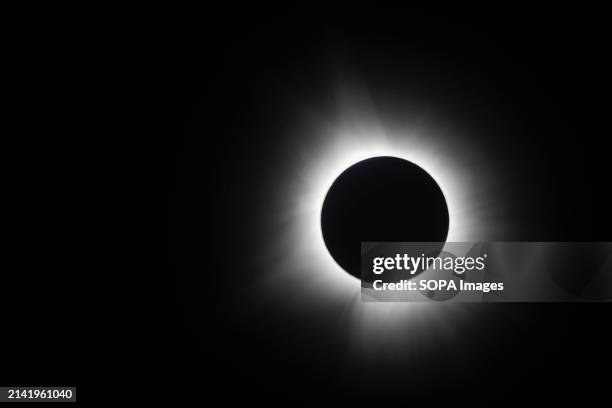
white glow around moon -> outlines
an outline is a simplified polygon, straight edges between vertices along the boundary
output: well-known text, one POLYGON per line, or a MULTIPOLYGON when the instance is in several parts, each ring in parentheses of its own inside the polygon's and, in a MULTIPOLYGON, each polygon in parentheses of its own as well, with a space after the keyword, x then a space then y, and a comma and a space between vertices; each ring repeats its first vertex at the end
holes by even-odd
POLYGON ((337 265, 328 251, 323 240, 320 222, 321 209, 327 192, 334 181, 345 169, 362 160, 377 156, 391 156, 405 159, 420 166, 436 180, 446 199, 449 211, 449 232, 447 241, 475 241, 496 239, 505 227, 499 213, 499 204, 491 202, 491 192, 498 181, 491 162, 470 139, 469 129, 445 127, 443 119, 430 114, 425 117, 408 110, 402 118, 382 119, 372 107, 372 102, 355 92, 344 93, 339 105, 330 110, 336 114, 328 114, 316 108, 304 109, 311 113, 303 116, 295 126, 298 130, 287 136, 289 157, 278 165, 276 188, 260 219, 268 232, 262 237, 260 266, 266 273, 262 280, 265 292, 301 316, 323 313, 337 313, 338 333, 348 332, 349 349, 359 352, 375 351, 380 346, 389 352, 397 346, 408 352, 407 346, 428 338, 434 332, 452 332, 468 307, 439 303, 362 303, 360 299, 360 282, 337 265))

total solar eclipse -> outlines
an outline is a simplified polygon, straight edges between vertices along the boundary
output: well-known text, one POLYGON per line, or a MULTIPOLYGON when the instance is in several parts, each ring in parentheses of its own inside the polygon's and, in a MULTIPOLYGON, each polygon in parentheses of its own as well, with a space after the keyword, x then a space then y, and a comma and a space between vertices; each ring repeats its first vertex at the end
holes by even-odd
POLYGON ((449 227, 449 213, 446 201, 442 191, 436 182, 427 172, 417 165, 409 161, 395 157, 381 156, 360 161, 343 171, 332 184, 324 200, 321 215, 321 225, 324 242, 333 259, 346 271, 361 280, 360 263, 360 254, 361 242, 445 242, 449 227))

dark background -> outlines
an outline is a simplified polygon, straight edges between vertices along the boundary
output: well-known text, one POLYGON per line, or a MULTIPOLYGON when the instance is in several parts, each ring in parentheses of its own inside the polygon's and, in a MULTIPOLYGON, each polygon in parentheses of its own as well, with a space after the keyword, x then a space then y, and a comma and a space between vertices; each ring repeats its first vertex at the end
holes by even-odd
POLYGON ((249 243, 260 235, 252 206, 260 202, 272 177, 262 169, 268 157, 292 153, 280 150, 284 116, 289 109, 280 102, 290 96, 324 104, 333 81, 328 72, 337 63, 360 75, 370 87, 374 99, 411 95, 454 117, 497 131, 473 135, 482 146, 498 155, 497 162, 503 173, 518 175, 504 189, 514 202, 507 217, 518 229, 509 239, 528 241, 604 241, 610 239, 610 199, 608 195, 607 96, 610 88, 605 40, 606 25, 597 16, 555 12, 513 14, 493 12, 489 15, 416 17, 408 13, 357 16, 305 18, 298 13, 281 17, 237 18, 222 27, 182 26, 167 42, 172 69, 174 127, 163 143, 174 156, 167 161, 170 178, 170 269, 176 278, 176 313, 168 318, 176 324, 169 337, 175 350, 176 381, 254 397, 269 397, 288 401, 370 397, 377 398, 421 399, 432 404, 447 400, 477 402, 515 399, 525 401, 576 399, 583 402, 604 391, 611 339, 606 323, 610 312, 607 304, 539 304, 475 305, 487 309, 456 344, 410 361, 388 361, 377 364, 341 360, 343 342, 324 333, 331 326, 324 316, 313 316, 312 321, 296 321, 289 312, 251 311, 248 299, 228 307, 229 294, 255 279, 253 265, 226 266, 238 246, 249 255, 249 243))
POLYGON ((461 340, 411 360, 389 360, 379 363, 341 360, 343 341, 329 334, 333 322, 322 312, 301 321, 282 307, 255 308, 249 298, 236 301, 236 294, 257 278, 257 269, 246 262, 227 268, 240 247, 248 259, 262 233, 256 207, 264 202, 277 170, 266 167, 270 159, 292 155, 283 149, 293 107, 286 104, 289 98, 329 107, 329 90, 338 80, 330 72, 354 73, 369 86, 374 100, 400 101, 407 94, 449 117, 496 132, 476 132, 475 142, 495 155, 498 170, 514 176, 502 190, 513 199, 505 215, 517 228, 507 239, 526 241, 610 241, 608 115, 610 89, 607 26, 603 13, 549 10, 465 10, 423 15, 412 10, 356 10, 319 14, 241 9, 222 13, 213 10, 176 15, 159 11, 118 12, 93 25, 87 17, 70 26, 56 20, 43 26, 30 19, 10 36, 15 72, 9 81, 18 88, 6 113, 16 124, 6 139, 9 237, 1 303, 5 314, 2 372, 4 385, 77 385, 81 401, 113 398, 99 393, 102 386, 116 385, 126 397, 199 402, 218 396, 223 400, 268 398, 291 404, 295 402, 390 398, 434 404, 447 401, 490 402, 515 398, 523 403, 556 400, 585 402, 605 393, 610 362, 609 304, 477 304, 467 307, 480 317, 471 321, 461 340))

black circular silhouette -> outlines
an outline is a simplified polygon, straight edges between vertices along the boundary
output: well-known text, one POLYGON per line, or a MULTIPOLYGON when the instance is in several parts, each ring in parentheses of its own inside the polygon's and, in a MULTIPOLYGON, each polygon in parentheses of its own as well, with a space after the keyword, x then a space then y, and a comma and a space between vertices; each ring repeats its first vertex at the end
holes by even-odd
POLYGON ((324 200, 321 216, 321 224, 324 241, 334 260, 346 271, 357 278, 361 278, 360 263, 361 242, 445 242, 448 233, 449 215, 445 198, 439 186, 427 172, 415 164, 399 158, 383 156, 367 159, 354 164, 339 175, 332 185, 324 200))

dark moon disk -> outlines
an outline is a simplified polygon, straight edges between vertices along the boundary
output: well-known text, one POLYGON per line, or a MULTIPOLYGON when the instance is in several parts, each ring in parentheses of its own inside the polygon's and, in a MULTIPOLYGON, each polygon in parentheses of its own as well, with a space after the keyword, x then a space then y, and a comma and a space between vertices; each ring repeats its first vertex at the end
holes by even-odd
POLYGON ((448 233, 449 221, 449 212, 443 193, 434 179, 424 170, 415 164, 403 159, 385 156, 367 159, 354 164, 339 175, 332 185, 325 198, 321 215, 321 224, 324 241, 330 253, 336 262, 351 275, 361 279, 360 262, 361 242, 445 242, 448 233))

